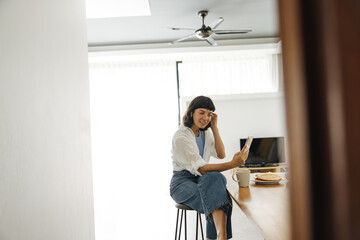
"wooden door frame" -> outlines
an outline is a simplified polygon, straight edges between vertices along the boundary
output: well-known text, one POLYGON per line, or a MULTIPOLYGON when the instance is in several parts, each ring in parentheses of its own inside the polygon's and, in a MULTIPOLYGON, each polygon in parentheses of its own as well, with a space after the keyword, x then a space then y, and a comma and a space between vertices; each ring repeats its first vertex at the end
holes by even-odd
POLYGON ((280 23, 283 52, 285 97, 290 156, 290 166, 292 239, 360 239, 360 206, 359 184, 360 180, 360 99, 360 16, 360 3, 354 0, 279 0, 280 23))

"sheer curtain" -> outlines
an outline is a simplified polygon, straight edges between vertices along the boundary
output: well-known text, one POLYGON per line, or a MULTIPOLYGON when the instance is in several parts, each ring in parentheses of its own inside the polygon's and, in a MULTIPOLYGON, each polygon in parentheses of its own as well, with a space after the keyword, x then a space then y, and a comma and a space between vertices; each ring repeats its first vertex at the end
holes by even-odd
POLYGON ((246 54, 236 54, 221 56, 217 55, 204 57, 197 57, 185 60, 179 65, 180 93, 182 97, 186 96, 209 95, 224 95, 239 94, 254 93, 277 92, 279 89, 279 67, 277 54, 246 54))
POLYGON ((95 231, 97 240, 133 239, 172 239, 174 232, 175 209, 173 201, 169 195, 169 183, 172 173, 171 157, 170 153, 172 136, 177 128, 177 97, 175 61, 150 61, 112 62, 94 62, 89 64, 93 165, 93 170, 95 213, 95 231))

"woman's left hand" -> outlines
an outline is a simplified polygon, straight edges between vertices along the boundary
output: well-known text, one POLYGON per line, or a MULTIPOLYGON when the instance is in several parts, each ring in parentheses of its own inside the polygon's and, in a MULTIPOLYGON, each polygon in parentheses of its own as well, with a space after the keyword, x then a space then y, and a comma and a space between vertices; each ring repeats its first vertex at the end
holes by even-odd
POLYGON ((212 113, 211 122, 211 128, 216 127, 217 127, 217 125, 218 115, 216 113, 212 113))

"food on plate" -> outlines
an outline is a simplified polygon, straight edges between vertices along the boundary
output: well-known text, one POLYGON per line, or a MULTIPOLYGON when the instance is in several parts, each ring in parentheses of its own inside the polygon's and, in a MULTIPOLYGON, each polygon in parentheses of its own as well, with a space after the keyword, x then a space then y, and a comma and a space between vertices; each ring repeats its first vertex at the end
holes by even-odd
POLYGON ((283 178, 277 174, 270 172, 267 173, 265 173, 257 175, 255 179, 257 180, 266 181, 279 181, 283 178))

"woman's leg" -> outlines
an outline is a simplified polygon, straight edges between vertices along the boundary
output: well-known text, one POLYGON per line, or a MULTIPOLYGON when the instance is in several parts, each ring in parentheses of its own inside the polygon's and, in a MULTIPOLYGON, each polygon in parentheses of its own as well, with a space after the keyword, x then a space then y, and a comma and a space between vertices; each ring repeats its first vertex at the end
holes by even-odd
POLYGON ((220 209, 215 209, 212 213, 213 219, 215 223, 217 234, 217 239, 220 240, 226 240, 227 238, 227 232, 226 227, 227 217, 224 211, 220 209))
POLYGON ((220 239, 225 240, 232 237, 231 224, 232 201, 226 190, 226 179, 221 173, 217 172, 208 172, 199 178, 198 183, 199 190, 204 208, 205 214, 207 218, 207 239, 220 239))
POLYGON ((174 201, 178 203, 184 204, 192 208, 198 212, 203 213, 205 213, 204 212, 201 201, 200 194, 198 190, 197 183, 197 177, 186 171, 182 171, 175 175, 174 173, 174 176, 171 182, 170 189, 170 194, 174 201))
POLYGON ((226 189, 226 181, 223 175, 218 172, 210 172, 199 178, 194 176, 189 173, 183 173, 179 173, 175 174, 171 182, 170 191, 172 198, 178 203, 182 203, 192 208, 201 213, 205 213, 207 220, 206 232, 207 240, 222 239, 227 239, 226 237, 232 238, 231 227, 231 221, 232 203, 226 189))
MULTIPOLYGON (((198 184, 197 181, 198 177, 194 176, 187 172, 183 171, 175 174, 171 182, 170 189, 170 193, 175 202, 184 204, 192 208, 200 213, 204 213, 203 207, 200 195, 198 188, 198 184)), ((215 227, 213 222, 210 227, 210 228, 213 233, 214 239, 216 239, 216 232, 215 227)), ((209 227, 207 222, 207 233, 209 227)), ((214 240, 208 238, 206 240, 214 240)))

